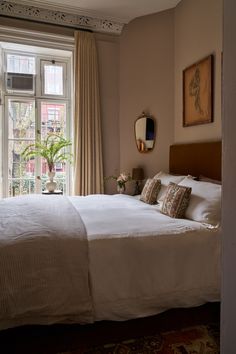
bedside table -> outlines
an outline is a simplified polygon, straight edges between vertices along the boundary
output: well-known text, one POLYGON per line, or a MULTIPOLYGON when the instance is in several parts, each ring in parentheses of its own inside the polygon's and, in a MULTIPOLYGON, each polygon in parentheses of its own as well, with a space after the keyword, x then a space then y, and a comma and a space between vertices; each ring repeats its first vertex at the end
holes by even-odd
POLYGON ((45 190, 46 191, 42 191, 42 194, 45 195, 63 195, 63 192, 60 190, 55 190, 54 192, 50 192, 45 190))

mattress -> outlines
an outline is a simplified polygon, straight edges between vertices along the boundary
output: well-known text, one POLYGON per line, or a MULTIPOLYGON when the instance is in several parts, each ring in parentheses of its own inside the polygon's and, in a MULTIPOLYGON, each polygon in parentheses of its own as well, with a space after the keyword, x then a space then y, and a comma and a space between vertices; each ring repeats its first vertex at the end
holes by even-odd
POLYGON ((29 324, 74 323, 89 323, 101 320, 122 320, 153 315, 174 307, 189 307, 220 299, 220 229, 185 219, 173 219, 161 213, 156 206, 148 205, 133 197, 126 195, 92 195, 84 197, 74 197, 33 195, 4 199, 0 203, 0 329, 29 324))
POLYGON ((91 287, 95 316, 95 320, 124 320, 156 314, 170 308, 196 306, 209 301, 220 301, 220 228, 215 228, 193 221, 185 219, 174 219, 162 214, 156 206, 146 204, 133 197, 126 195, 93 195, 85 197, 72 197, 71 201, 80 214, 86 228, 89 248, 89 268, 91 287))

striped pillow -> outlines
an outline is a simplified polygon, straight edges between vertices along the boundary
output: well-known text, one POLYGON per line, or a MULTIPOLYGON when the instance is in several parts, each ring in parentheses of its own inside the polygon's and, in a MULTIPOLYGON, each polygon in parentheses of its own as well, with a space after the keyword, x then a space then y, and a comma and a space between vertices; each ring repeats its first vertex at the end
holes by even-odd
POLYGON ((185 212, 188 206, 190 199, 191 192, 192 188, 190 187, 181 186, 172 182, 170 182, 167 188, 167 191, 165 197, 163 201, 162 210, 161 208, 162 213, 167 215, 173 218, 183 218, 185 214, 185 212))
POLYGON ((152 178, 154 179, 147 179, 147 180, 141 194, 140 199, 142 201, 149 204, 155 204, 157 199, 157 196, 159 192, 161 187, 161 183, 160 179, 156 179, 152 178))

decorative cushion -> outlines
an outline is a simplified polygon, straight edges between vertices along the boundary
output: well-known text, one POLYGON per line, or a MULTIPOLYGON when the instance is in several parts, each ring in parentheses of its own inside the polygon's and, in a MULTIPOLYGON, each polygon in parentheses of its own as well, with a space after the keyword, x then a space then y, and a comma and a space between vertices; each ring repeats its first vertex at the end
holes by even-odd
POLYGON ((178 184, 171 182, 170 182, 167 188, 161 211, 162 211, 162 213, 167 215, 173 218, 183 218, 184 216, 189 203, 191 192, 191 188, 183 186, 179 186, 178 184))
POLYGON ((166 191, 167 191, 167 186, 168 186, 170 182, 176 183, 177 184, 183 180, 186 176, 182 176, 172 175, 171 174, 161 171, 153 177, 156 179, 156 178, 161 180, 161 188, 158 194, 157 198, 157 202, 160 203, 164 199, 166 191))
POLYGON ((186 211, 186 218, 196 221, 210 224, 215 226, 219 224, 221 219, 221 193, 222 189, 221 185, 216 184, 208 182, 196 181, 187 177, 178 184, 192 188, 192 192, 189 205, 186 211))
POLYGON ((155 204, 157 199, 157 194, 159 193, 161 186, 161 181, 158 179, 147 179, 141 194, 140 199, 142 201, 149 204, 155 204))

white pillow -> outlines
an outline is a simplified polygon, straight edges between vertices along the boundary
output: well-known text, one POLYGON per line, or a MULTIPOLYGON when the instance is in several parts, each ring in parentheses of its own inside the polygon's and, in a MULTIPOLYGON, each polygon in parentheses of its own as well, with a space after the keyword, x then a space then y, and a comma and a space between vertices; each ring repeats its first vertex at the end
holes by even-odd
POLYGON ((191 178, 187 177, 178 184, 180 185, 193 188, 192 189, 189 205, 185 213, 185 217, 199 222, 206 223, 213 225, 217 225, 220 223, 221 215, 221 185, 213 184, 215 183, 196 181, 191 178))
POLYGON ((158 194, 157 198, 157 202, 160 203, 164 198, 167 190, 167 186, 168 186, 170 182, 176 183, 177 184, 183 180, 186 176, 181 176, 173 175, 160 171, 160 172, 153 177, 153 178, 162 180, 161 181, 161 188, 158 194))

